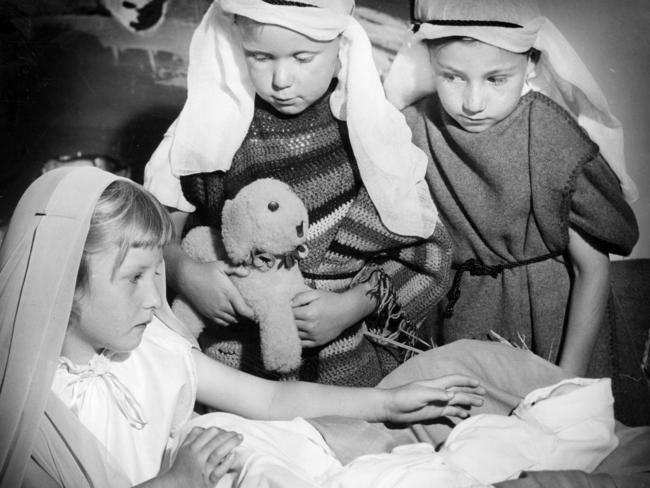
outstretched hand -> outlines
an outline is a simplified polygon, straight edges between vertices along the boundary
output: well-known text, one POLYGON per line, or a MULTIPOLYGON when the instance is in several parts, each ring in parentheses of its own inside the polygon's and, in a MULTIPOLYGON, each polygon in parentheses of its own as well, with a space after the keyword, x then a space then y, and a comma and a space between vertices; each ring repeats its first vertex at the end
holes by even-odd
POLYGON ((386 390, 388 394, 385 406, 385 416, 388 421, 398 423, 409 423, 420 422, 441 417, 454 417, 463 419, 469 416, 469 408, 482 405, 485 391, 477 379, 462 375, 448 375, 435 379, 417 381, 386 390))

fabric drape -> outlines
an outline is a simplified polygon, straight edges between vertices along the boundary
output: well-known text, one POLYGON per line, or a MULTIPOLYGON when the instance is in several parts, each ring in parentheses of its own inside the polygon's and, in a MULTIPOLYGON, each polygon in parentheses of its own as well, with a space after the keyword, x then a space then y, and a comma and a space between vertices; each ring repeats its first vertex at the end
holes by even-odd
POLYGON ((229 170, 234 154, 243 142, 253 117, 255 92, 248 73, 235 16, 243 16, 258 22, 282 26, 319 41, 330 41, 340 37, 338 85, 330 98, 330 108, 337 119, 346 121, 353 150, 363 182, 386 227, 395 233, 408 236, 427 237, 433 233, 437 219, 437 212, 424 183, 427 156, 411 143, 411 133, 399 111, 386 99, 377 69, 374 64, 371 44, 363 28, 351 15, 355 3, 349 0, 308 2, 313 5, 305 7, 272 5, 262 0, 219 0, 212 4, 195 32, 191 43, 188 73, 188 98, 183 110, 150 160, 145 171, 145 186, 166 205, 188 212, 195 210, 184 197, 179 182, 179 177, 199 173, 229 170))
POLYGON ((623 130, 620 122, 612 113, 600 87, 587 67, 565 37, 549 19, 541 14, 535 0, 428 0, 415 2, 415 19, 419 23, 396 56, 384 84, 388 98, 399 108, 404 108, 435 90, 433 84, 434 76, 426 41, 451 37, 468 37, 516 53, 527 53, 532 47, 541 53, 533 76, 527 80, 526 90, 539 91, 553 100, 574 116, 579 124, 599 147, 601 153, 617 176, 626 200, 632 202, 638 198, 638 190, 626 170, 624 151, 623 130))
POLYGON ((107 464, 107 457, 96 441, 50 391, 53 375, 67 328, 80 260, 94 206, 102 191, 118 177, 94 168, 54 170, 42 176, 28 188, 16 208, 0 251, 0 371, 1 375, 0 410, 0 486, 20 487, 27 471, 26 483, 42 483, 42 477, 49 478, 62 486, 127 487, 123 476, 107 464))

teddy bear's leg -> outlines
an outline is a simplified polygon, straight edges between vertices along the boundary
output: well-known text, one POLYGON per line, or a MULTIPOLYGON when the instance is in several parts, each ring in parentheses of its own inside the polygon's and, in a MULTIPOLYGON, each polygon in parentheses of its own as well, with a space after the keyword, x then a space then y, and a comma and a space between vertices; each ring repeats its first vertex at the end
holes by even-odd
POLYGON ((267 306, 261 311, 256 310, 260 328, 260 336, 262 359, 266 368, 270 370, 285 373, 297 370, 301 362, 302 349, 291 307, 277 303, 271 306, 267 306))

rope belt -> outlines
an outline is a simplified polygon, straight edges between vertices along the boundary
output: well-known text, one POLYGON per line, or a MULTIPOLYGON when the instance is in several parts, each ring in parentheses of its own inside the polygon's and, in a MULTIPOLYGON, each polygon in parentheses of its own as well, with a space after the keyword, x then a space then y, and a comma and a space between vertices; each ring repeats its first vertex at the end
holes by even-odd
POLYGON ((456 271, 453 278, 452 285, 447 295, 448 302, 443 315, 444 318, 449 318, 453 315, 454 307, 460 296, 461 292, 460 285, 463 274, 467 272, 472 276, 490 276, 494 279, 505 270, 511 269, 540 262, 557 257, 563 253, 556 251, 544 255, 516 262, 510 262, 494 265, 487 265, 479 260, 472 258, 460 264, 453 263, 451 268, 456 271))

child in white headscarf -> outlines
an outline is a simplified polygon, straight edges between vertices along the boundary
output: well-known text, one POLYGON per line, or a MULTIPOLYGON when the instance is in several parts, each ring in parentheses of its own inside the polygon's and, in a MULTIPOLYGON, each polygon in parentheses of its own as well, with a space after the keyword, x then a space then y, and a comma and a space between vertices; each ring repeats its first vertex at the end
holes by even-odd
POLYGON ((541 15, 534 0, 420 0, 415 3, 416 26, 413 35, 398 54, 385 83, 387 95, 400 108, 404 108, 416 144, 430 155, 427 180, 441 218, 453 238, 455 277, 446 301, 442 301, 434 334, 438 342, 445 343, 464 337, 486 339, 493 332, 515 344, 523 345, 575 375, 585 375, 603 318, 609 291, 609 253, 629 254, 639 237, 635 216, 626 201, 635 199, 637 190, 625 170, 621 126, 610 112, 602 92, 571 46, 547 18, 541 15))
MULTIPOLYGON (((184 424, 194 416, 195 400, 215 409, 257 419, 281 419, 341 414, 373 421, 409 422, 446 416, 468 417, 467 408, 482 403, 478 381, 463 375, 450 375, 429 381, 419 381, 396 388, 349 388, 301 382, 274 382, 238 371, 204 356, 191 340, 183 339, 184 327, 171 313, 164 297, 162 248, 172 235, 172 225, 161 203, 135 183, 95 168, 62 168, 44 174, 29 187, 16 207, 0 252, 0 487, 90 487, 113 488, 132 486, 157 477, 155 486, 212 486, 233 464, 232 450, 241 443, 241 436, 215 428, 193 430, 185 440, 177 438, 184 424), (173 447, 177 452, 176 461, 161 470, 164 454, 173 447)), ((289 424, 317 440, 318 432, 302 420, 289 424)))
MULTIPOLYGON (((402 115, 386 99, 373 59, 369 38, 352 15, 354 0, 219 0, 211 5, 191 42, 187 103, 145 169, 145 187, 171 209, 179 229, 202 225, 219 228, 223 202, 253 180, 270 176, 288 183, 307 206, 309 214, 308 256, 298 264, 312 290, 296 296, 292 304, 304 350, 302 368, 283 376, 336 384, 373 385, 405 358, 405 352, 428 347, 415 337, 429 307, 443 295, 449 279, 450 245, 425 184, 426 155, 411 143, 411 134, 402 115)), ((215 322, 201 336, 201 344, 209 354, 231 365, 263 376, 274 375, 262 367, 256 337, 248 337, 256 326, 220 327, 250 319, 252 313, 226 275, 237 271, 221 261, 204 265, 191 260, 175 242, 166 251, 171 288, 185 296, 201 314, 215 322)))

